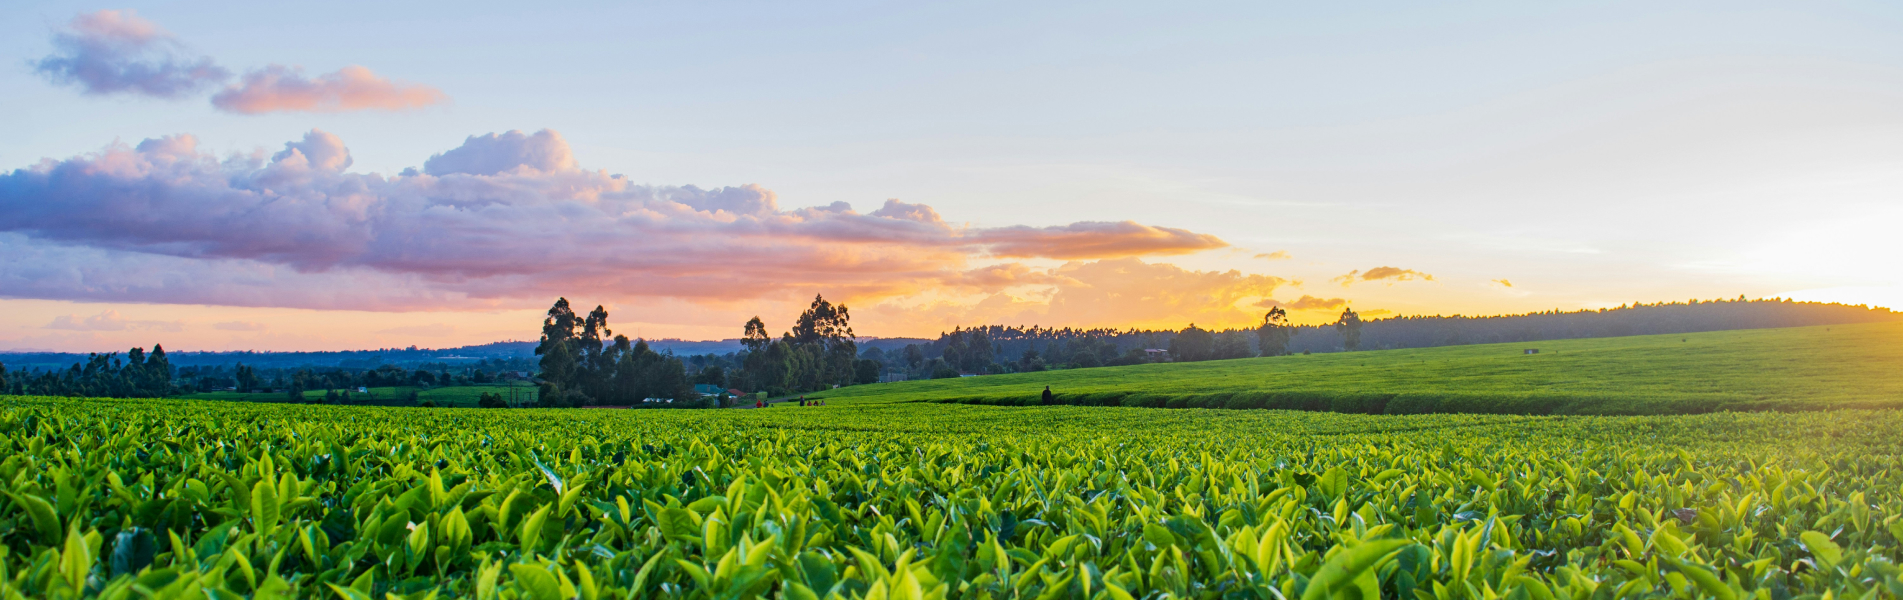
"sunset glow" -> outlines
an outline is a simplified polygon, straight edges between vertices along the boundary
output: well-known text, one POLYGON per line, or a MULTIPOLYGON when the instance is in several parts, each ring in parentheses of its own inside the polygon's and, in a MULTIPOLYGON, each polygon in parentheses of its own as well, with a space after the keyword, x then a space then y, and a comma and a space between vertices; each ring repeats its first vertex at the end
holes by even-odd
POLYGON ((443 348, 536 336, 541 313, 556 296, 613 311, 619 332, 650 338, 733 339, 752 315, 781 330, 817 293, 850 306, 859 336, 925 336, 976 324, 1133 328, 1252 327, 1277 306, 1302 324, 1326 323, 1350 306, 1366 317, 1571 310, 1697 298, 1773 297, 1903 306, 1903 48, 1888 38, 1903 16, 1895 6, 1719 8, 1685 15, 1643 4, 1519 7, 1475 14, 1436 14, 1398 3, 1378 12, 1239 5, 1188 12, 1152 6, 987 9, 913 6, 596 7, 565 12, 445 14, 413 6, 291 7, 87 6, 38 2, 3 26, 15 69, 0 71, 11 128, 0 140, 0 350, 114 351, 161 342, 175 350, 324 350, 414 346, 443 348))

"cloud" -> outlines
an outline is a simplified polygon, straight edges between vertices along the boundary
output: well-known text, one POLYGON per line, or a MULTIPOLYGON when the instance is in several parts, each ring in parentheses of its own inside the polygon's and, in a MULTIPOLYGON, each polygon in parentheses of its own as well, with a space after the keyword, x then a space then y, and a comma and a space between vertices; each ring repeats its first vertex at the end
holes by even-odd
MULTIPOLYGON (((94 95, 126 94, 163 98, 182 98, 220 85, 233 75, 209 57, 189 55, 176 37, 131 11, 102 10, 76 16, 65 29, 53 33, 54 53, 29 63, 33 70, 55 84, 79 86, 83 93, 94 95)), ((230 113, 310 112, 327 113, 366 110, 408 110, 446 103, 448 96, 431 86, 389 80, 362 66, 353 65, 310 78, 304 75, 302 67, 273 64, 247 72, 236 84, 229 85, 211 97, 213 108, 230 113)))
POLYGON ((234 331, 247 332, 262 331, 266 329, 267 325, 262 323, 245 321, 228 321, 214 324, 212 328, 223 331, 234 331))
POLYGON ((988 293, 1021 286, 1076 285, 1083 285, 1073 278, 1057 274, 1054 270, 1033 269, 1020 263, 994 264, 946 276, 942 280, 943 284, 950 287, 988 293))
POLYGON ((277 152, 221 157, 202 151, 193 135, 167 136, 0 173, 0 297, 378 310, 522 307, 581 290, 631 297, 731 300, 824 291, 830 296, 871 299, 908 295, 949 285, 992 291, 1019 281, 1048 283, 1073 274, 989 269, 974 263, 995 257, 1069 259, 1181 254, 1224 244, 1213 236, 1144 224, 1083 222, 1051 227, 978 228, 948 224, 932 207, 892 200, 868 215, 843 202, 784 210, 771 191, 754 185, 713 188, 643 185, 619 175, 583 169, 555 131, 470 136, 461 146, 430 157, 422 169, 391 175, 349 173, 350 151, 337 136, 315 129, 277 152))
POLYGON ((1294 302, 1285 303, 1271 299, 1264 299, 1254 305, 1263 308, 1280 307, 1285 309, 1298 311, 1317 310, 1333 311, 1344 308, 1348 303, 1347 299, 1337 298, 1318 298, 1308 295, 1304 295, 1294 302))
POLYGON ((1513 288, 1513 284, 1509 280, 1505 279, 1495 279, 1490 282, 1509 288, 1513 288))
POLYGON ((1137 255, 1174 255, 1224 247, 1228 244, 1213 235, 1195 233, 1182 229, 1148 226, 1129 221, 1116 222, 1081 222, 1063 226, 1036 228, 1021 226, 998 228, 982 232, 976 236, 990 247, 992 256, 1012 258, 1047 257, 1065 259, 1085 259, 1137 255))
POLYGON ((1419 271, 1388 266, 1381 266, 1364 271, 1356 270, 1332 279, 1346 287, 1358 281, 1386 281, 1391 284, 1395 282, 1419 280, 1431 281, 1435 280, 1433 276, 1419 271))
POLYGON ((83 318, 73 315, 63 315, 57 317, 44 328, 51 329, 82 331, 123 331, 133 329, 153 330, 169 332, 177 332, 183 329, 182 323, 171 321, 139 320, 128 320, 113 310, 107 310, 99 314, 83 318))
POLYGON ((449 98, 438 89, 423 85, 392 81, 378 76, 366 67, 351 65, 332 73, 306 79, 300 67, 270 66, 247 73, 238 84, 228 86, 211 98, 212 105, 221 111, 245 114, 260 114, 272 112, 312 112, 325 113, 361 110, 402 110, 420 108, 446 102, 449 98))
POLYGON ((1285 260, 1292 259, 1292 255, 1286 251, 1273 251, 1275 252, 1256 254, 1255 258, 1270 260, 1285 260))
POLYGON ((565 140, 556 132, 544 129, 530 136, 514 130, 499 135, 492 133, 480 136, 469 136, 460 147, 430 157, 425 163, 423 172, 429 175, 442 176, 457 174, 476 175, 496 175, 522 167, 545 173, 578 170, 578 166, 565 140))
POLYGON ((194 57, 184 54, 182 45, 175 37, 129 10, 101 10, 76 16, 64 31, 56 32, 53 37, 54 53, 31 63, 33 70, 57 84, 78 86, 84 93, 94 95, 127 94, 166 98, 176 98, 195 93, 228 79, 232 74, 206 57, 194 57))

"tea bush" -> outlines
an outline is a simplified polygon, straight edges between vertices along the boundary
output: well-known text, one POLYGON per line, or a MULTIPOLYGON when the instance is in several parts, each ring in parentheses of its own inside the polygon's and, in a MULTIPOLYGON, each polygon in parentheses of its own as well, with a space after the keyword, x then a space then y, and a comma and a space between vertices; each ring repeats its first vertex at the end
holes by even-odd
POLYGON ((1319 598, 1494 599, 1898 597, 1903 505, 1902 414, 1864 411, 1642 417, 1374 416, 1326 413, 900 404, 734 411, 576 411, 433 409, 0 397, 0 594, 8 598, 745 598, 1319 598))

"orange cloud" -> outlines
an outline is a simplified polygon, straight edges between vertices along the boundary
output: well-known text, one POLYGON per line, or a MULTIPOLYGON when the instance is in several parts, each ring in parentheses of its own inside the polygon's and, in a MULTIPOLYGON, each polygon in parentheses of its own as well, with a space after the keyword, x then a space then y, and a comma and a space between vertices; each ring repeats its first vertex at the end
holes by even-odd
POLYGON ((1345 288, 1358 281, 1388 281, 1390 284, 1394 282, 1418 280, 1434 281, 1434 276, 1419 271, 1388 266, 1381 266, 1364 271, 1356 270, 1330 280, 1341 283, 1345 288))
POLYGON ((1498 279, 1492 280, 1491 279, 1492 283, 1498 284, 1504 287, 1511 288, 1514 286, 1509 280, 1502 278, 1504 279, 1498 279))
POLYGON ((1292 259, 1292 255, 1286 251, 1273 251, 1275 252, 1255 254, 1255 258, 1270 260, 1285 260, 1292 259))
POLYGON ((303 76, 301 68, 273 65, 247 73, 238 84, 227 87, 212 97, 212 105, 222 111, 246 114, 259 114, 273 112, 340 112, 371 109, 384 110, 401 110, 419 108, 446 102, 449 98, 441 91, 429 86, 392 81, 378 76, 365 67, 347 66, 335 72, 311 78, 303 76))

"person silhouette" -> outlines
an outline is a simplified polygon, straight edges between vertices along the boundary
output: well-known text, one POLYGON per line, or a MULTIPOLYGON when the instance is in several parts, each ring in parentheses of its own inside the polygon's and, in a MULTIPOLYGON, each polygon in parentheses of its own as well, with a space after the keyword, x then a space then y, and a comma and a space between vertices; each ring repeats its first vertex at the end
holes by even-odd
POLYGON ((1043 404, 1052 404, 1054 396, 1050 386, 1047 385, 1042 393, 1041 400, 1043 404))

